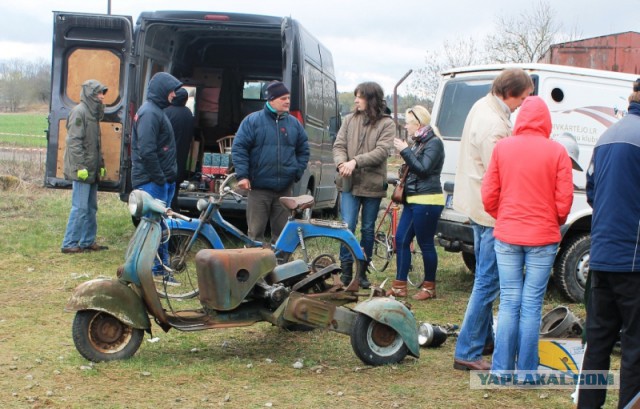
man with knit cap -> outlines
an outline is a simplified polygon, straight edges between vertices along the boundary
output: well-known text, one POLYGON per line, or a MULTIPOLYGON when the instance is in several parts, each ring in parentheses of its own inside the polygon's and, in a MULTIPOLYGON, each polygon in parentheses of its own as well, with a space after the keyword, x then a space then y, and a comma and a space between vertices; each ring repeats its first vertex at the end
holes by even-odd
POLYGON ((265 228, 269 220, 271 228, 271 240, 275 241, 280 234, 286 223, 288 215, 286 210, 279 202, 280 197, 291 195, 293 184, 301 179, 309 159, 309 150, 306 132, 300 122, 295 118, 288 115, 290 107, 290 92, 281 81, 272 81, 267 88, 267 101, 263 110, 252 113, 243 120, 236 134, 232 148, 232 159, 238 179, 238 187, 249 191, 246 210, 247 216, 248 234, 251 239, 264 241, 265 228))
POLYGON ((64 178, 72 181, 72 205, 62 245, 61 252, 67 254, 81 253, 85 251, 93 251, 106 250, 107 246, 100 246, 95 242, 97 230, 97 193, 99 180, 106 175, 103 155, 101 149, 101 136, 99 122, 103 117, 104 113, 103 100, 108 88, 96 80, 88 80, 83 83, 80 98, 80 103, 71 110, 67 119, 67 132, 64 159, 64 178))

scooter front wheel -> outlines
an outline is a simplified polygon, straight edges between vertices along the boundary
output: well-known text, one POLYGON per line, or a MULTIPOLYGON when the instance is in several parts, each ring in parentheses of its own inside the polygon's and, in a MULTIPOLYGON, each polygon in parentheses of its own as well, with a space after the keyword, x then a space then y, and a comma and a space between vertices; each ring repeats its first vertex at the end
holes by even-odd
POLYGON ((351 333, 351 342, 354 352, 365 364, 376 366, 398 363, 408 355, 408 349, 399 333, 389 326, 376 321, 365 314, 359 313, 355 320, 351 333))
POLYGON ((77 312, 73 322, 72 331, 73 340, 77 350, 85 358, 94 362, 98 362, 127 359, 134 355, 142 343, 144 331, 130 326, 122 322, 113 316, 104 312, 92 310, 83 310, 77 312))

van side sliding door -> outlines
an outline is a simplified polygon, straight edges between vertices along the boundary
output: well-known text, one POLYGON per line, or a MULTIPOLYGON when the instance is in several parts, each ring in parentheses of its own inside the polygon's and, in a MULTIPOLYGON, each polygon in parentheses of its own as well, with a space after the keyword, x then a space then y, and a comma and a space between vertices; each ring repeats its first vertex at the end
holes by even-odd
POLYGON ((71 188, 71 183, 65 180, 63 173, 66 138, 66 122, 70 110, 80 102, 81 85, 87 80, 96 79, 108 87, 108 91, 105 96, 105 114, 101 124, 101 142, 107 174, 100 184, 99 190, 118 191, 121 184, 121 155, 123 144, 125 122, 128 118, 127 101, 128 76, 133 32, 132 17, 107 15, 81 14, 54 12, 52 83, 45 178, 45 186, 55 188, 71 188))

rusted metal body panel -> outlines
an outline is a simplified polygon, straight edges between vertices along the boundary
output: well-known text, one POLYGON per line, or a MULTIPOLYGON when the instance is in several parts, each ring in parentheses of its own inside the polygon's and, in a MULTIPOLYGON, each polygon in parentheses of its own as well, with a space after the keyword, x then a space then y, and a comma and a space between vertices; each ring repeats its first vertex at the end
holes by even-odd
POLYGON ((640 73, 640 32, 625 32, 552 45, 541 58, 538 62, 612 71, 636 74, 640 73))
POLYGON ((133 327, 146 330, 150 329, 151 325, 142 299, 129 287, 117 280, 109 279, 95 279, 80 284, 75 290, 72 296, 65 307, 66 311, 94 310, 102 311, 112 315, 124 323, 133 327))
POLYGON ((254 287, 257 281, 273 271, 276 265, 276 257, 272 250, 257 248, 249 248, 247 249, 210 250, 201 250, 196 256, 196 269, 201 302, 204 307, 220 311, 228 311, 239 306, 254 287))

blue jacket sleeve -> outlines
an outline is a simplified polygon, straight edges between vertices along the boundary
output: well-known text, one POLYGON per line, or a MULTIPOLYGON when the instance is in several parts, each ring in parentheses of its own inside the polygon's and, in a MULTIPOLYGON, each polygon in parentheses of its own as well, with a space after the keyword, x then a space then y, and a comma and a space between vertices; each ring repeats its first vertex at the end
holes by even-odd
POLYGON ((586 173, 586 189, 587 203, 593 208, 593 203, 595 192, 594 176, 595 162, 595 149, 590 163, 586 173))
POLYGON ((167 182, 158 157, 158 138, 160 130, 160 119, 155 111, 147 111, 139 117, 136 125, 138 137, 138 149, 143 166, 153 183, 163 185, 167 182))
POLYGON ((309 161, 310 153, 308 142, 308 138, 306 132, 300 123, 296 120, 299 131, 299 136, 297 140, 296 153, 296 157, 298 164, 298 168, 295 180, 296 182, 300 180, 306 169, 309 161))
POLYGON ((254 133, 251 124, 251 115, 242 121, 234 139, 231 152, 232 152, 232 162, 235 169, 237 180, 249 179, 250 150, 254 137, 254 133))

